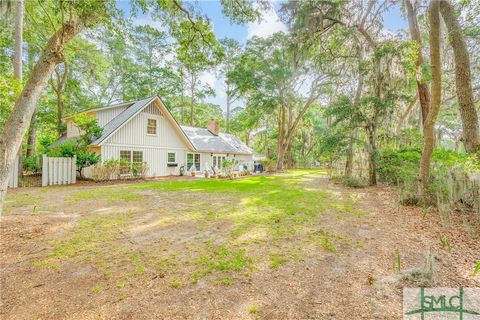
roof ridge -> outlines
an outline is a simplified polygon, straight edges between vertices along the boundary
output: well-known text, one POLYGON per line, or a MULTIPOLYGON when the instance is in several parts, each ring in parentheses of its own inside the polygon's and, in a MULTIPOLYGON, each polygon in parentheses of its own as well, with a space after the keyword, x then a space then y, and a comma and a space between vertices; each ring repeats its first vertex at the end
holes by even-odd
POLYGON ((103 132, 101 136, 93 141, 92 140, 92 144, 96 145, 100 143, 106 139, 125 123, 131 118, 140 110, 144 107, 148 105, 152 100, 156 98, 156 95, 155 95, 135 102, 109 121, 103 128, 103 132), (137 110, 132 113, 130 112, 132 107, 140 103, 137 110), (123 119, 127 113, 127 118, 123 119), (129 116, 128 113, 131 113, 129 116))

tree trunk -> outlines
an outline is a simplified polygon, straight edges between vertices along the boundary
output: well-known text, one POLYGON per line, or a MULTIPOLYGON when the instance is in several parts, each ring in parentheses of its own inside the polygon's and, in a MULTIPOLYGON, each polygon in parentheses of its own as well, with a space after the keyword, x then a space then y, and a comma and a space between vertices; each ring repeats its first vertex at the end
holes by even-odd
POLYGON ((64 48, 66 44, 80 32, 84 29, 84 24, 82 20, 76 19, 72 19, 65 23, 49 40, 39 60, 35 66, 30 77, 18 98, 0 137, 0 211, 3 206, 3 202, 7 191, 9 173, 16 155, 21 145, 24 136, 29 126, 33 114, 43 91, 57 64, 61 63, 64 59, 64 48))
POLYGON ((376 127, 372 124, 370 124, 367 128, 368 143, 367 148, 368 155, 369 175, 369 185, 373 186, 377 184, 376 169, 376 127))
POLYGON ((285 140, 285 122, 286 118, 285 113, 285 107, 281 105, 279 112, 279 135, 278 139, 277 156, 277 166, 276 166, 278 171, 282 171, 283 169, 285 154, 286 147, 285 140))
POLYGON ((22 64, 23 28, 24 6, 23 0, 17 0, 16 5, 15 33, 15 39, 13 59, 13 63, 14 77, 19 80, 20 84, 22 81, 22 64))
POLYGON ((28 132, 27 146, 26 151, 26 156, 29 157, 35 155, 36 139, 36 130, 37 132, 36 123, 36 112, 34 112, 28 132))
POLYGON ((229 133, 230 115, 230 110, 231 100, 229 84, 227 82, 227 89, 226 91, 227 95, 226 108, 227 106, 226 115, 226 133, 229 133))
POLYGON ((440 108, 441 100, 441 67, 440 44, 440 4, 437 0, 432 0, 428 9, 428 13, 430 29, 429 33, 430 43, 430 59, 432 75, 432 97, 430 109, 424 124, 424 145, 420 164, 419 185, 419 194, 424 204, 428 203, 428 196, 429 178, 431 159, 435 143, 435 123, 440 108))
POLYGON ((345 166, 345 176, 350 178, 351 176, 352 178, 353 168, 353 154, 354 156, 353 149, 354 145, 353 142, 355 138, 355 129, 351 129, 348 145, 347 154, 345 166))
MULTIPOLYGON (((353 162, 354 152, 353 154, 355 134, 356 136, 355 128, 352 128, 350 134, 349 138, 349 142, 347 152, 347 157, 345 167, 345 176, 351 178, 353 171, 353 162)), ((363 51, 362 53, 363 48, 360 48, 359 51, 358 77, 357 86, 354 99, 354 103, 357 104, 360 100, 362 95, 363 87, 364 76, 361 67, 362 67, 363 51)))
POLYGON ((444 21, 448 30, 449 41, 453 49, 455 64, 455 73, 456 89, 463 129, 463 141, 467 152, 476 152, 480 151, 480 136, 479 121, 473 97, 472 82, 471 78, 470 61, 469 55, 463 34, 453 8, 449 1, 443 0, 440 3, 440 10, 444 21))
POLYGON ((63 62, 64 68, 62 75, 59 71, 59 66, 54 71, 56 76, 55 83, 52 79, 52 88, 56 94, 57 106, 57 131, 60 136, 63 132, 62 123, 63 125, 64 108, 63 93, 68 75, 68 66, 67 62, 63 62))
POLYGON ((417 15, 417 8, 412 5, 411 0, 406 0, 405 3, 407 14, 410 32, 412 40, 415 41, 418 47, 417 49, 416 70, 416 77, 417 87, 421 110, 422 119, 422 123, 424 123, 426 119, 430 106, 430 95, 428 85, 422 81, 423 79, 422 67, 423 63, 422 47, 422 43, 421 36, 418 24, 417 15))
POLYGON ((192 126, 195 124, 193 123, 194 117, 194 96, 195 84, 196 80, 194 75, 192 71, 191 78, 191 102, 190 119, 190 125, 192 126))
MULTIPOLYGON (((24 0, 19 0, 16 2, 15 23, 15 37, 13 59, 13 67, 14 77, 21 84, 23 80, 23 65, 22 61, 23 51, 23 30, 24 8, 24 0)), ((19 178, 23 176, 22 146, 21 143, 17 153, 18 157, 19 167, 18 174, 19 178)))

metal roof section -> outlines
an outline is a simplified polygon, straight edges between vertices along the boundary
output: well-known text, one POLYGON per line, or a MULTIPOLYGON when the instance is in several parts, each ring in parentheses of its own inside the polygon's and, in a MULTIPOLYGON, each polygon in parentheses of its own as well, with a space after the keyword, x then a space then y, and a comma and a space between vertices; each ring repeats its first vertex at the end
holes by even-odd
POLYGON ((145 99, 134 102, 134 103, 109 122, 104 126, 102 135, 97 139, 90 144, 94 145, 98 145, 106 139, 118 129, 126 122, 136 114, 141 111, 144 107, 151 103, 157 96, 152 96, 145 99))
POLYGON ((211 133, 208 129, 204 128, 200 128, 187 126, 180 126, 185 133, 196 149, 200 151, 224 153, 249 154, 254 152, 240 140, 237 136, 230 134, 219 133, 219 135, 217 136, 211 133))

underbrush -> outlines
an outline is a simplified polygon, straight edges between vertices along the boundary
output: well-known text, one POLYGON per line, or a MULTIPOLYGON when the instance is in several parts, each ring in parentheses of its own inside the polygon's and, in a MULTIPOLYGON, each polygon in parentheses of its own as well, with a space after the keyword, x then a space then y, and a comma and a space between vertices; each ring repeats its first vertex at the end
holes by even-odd
MULTIPOLYGON (((429 192, 432 203, 438 207, 440 211, 445 212, 460 208, 468 210, 472 210, 480 214, 480 160, 474 156, 443 149, 434 149, 432 156, 431 185, 429 192)), ((400 187, 400 203, 407 205, 417 205, 421 202, 418 196, 418 182, 419 165, 421 157, 421 150, 417 148, 409 148, 411 149, 387 150, 380 153, 377 158, 377 168, 380 181, 400 187)))
POLYGON ((366 181, 360 178, 350 177, 349 177, 341 175, 339 176, 334 176, 330 177, 330 180, 335 183, 339 183, 353 188, 363 188, 367 186, 368 185, 366 181))

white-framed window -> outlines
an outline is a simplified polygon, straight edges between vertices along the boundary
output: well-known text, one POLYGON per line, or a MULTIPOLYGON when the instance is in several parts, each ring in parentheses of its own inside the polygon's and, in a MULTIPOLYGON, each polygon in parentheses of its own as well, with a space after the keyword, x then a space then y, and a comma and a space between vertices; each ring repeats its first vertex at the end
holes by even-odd
POLYGON ((156 135, 157 133, 157 121, 158 120, 149 118, 148 120, 147 118, 147 134, 152 135, 156 135))
POLYGON ((132 154, 132 163, 142 163, 143 161, 143 152, 141 151, 133 151, 132 154))
POLYGON ((142 151, 120 150, 120 162, 121 160, 120 174, 130 174, 132 169, 132 165, 135 163, 143 163, 143 151, 142 151))
POLYGON ((192 167, 193 166, 195 167, 195 171, 200 171, 200 154, 194 153, 187 153, 187 170, 190 170, 192 167))
POLYGON ((168 152, 167 155, 167 163, 176 163, 176 153, 174 152, 168 152))
POLYGON ((223 165, 223 160, 227 159, 226 158, 225 156, 215 155, 213 155, 213 161, 212 165, 214 169, 215 168, 222 169, 223 165))

